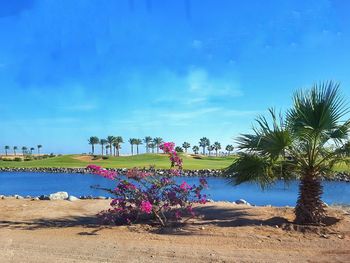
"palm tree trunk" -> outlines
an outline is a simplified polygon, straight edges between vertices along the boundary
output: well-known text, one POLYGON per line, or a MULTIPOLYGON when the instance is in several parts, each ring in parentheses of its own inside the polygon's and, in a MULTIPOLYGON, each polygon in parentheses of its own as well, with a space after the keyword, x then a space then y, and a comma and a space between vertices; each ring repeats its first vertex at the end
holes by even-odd
POLYGON ((131 145, 131 153, 133 156, 133 145, 131 145))
POLYGON ((137 143, 137 156, 139 153, 139 145, 137 143))
POLYGON ((16 151, 14 149, 14 154, 16 157, 16 151))
POLYGON ((102 157, 104 153, 104 149, 103 144, 101 145, 102 149, 101 151, 102 157))
POLYGON ((159 152, 159 144, 157 144, 157 155, 159 152))
POLYGON ((216 150, 216 158, 218 155, 218 150, 216 150))
POLYGON ((203 147, 203 155, 205 155, 205 147, 203 147))
POLYGON ((119 158, 119 144, 117 144, 117 155, 119 158))
POLYGON ((7 150, 5 148, 5 153, 7 157, 7 150))
POLYGON ((92 154, 94 154, 94 144, 92 144, 92 154))
POLYGON ((321 180, 315 176, 311 175, 305 175, 301 180, 299 187, 299 194, 296 207, 295 208, 296 220, 295 218, 296 223, 301 224, 320 224, 325 216, 325 206, 321 199, 321 196, 323 192, 323 188, 321 184, 321 180))

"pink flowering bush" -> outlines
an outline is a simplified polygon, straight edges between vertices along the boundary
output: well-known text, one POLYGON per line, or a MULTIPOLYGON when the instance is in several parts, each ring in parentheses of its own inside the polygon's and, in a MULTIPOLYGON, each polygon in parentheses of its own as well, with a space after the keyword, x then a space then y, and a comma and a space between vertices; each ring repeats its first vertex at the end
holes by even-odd
POLYGON ((88 166, 92 173, 100 175, 111 180, 116 180, 116 188, 107 190, 115 196, 110 204, 111 208, 106 211, 101 212, 100 215, 104 223, 115 224, 131 224, 139 221, 142 219, 155 219, 160 225, 165 226, 173 222, 180 221, 185 217, 190 218, 196 216, 192 208, 194 203, 206 203, 206 196, 200 192, 207 187, 207 182, 203 177, 199 181, 199 185, 190 185, 184 182, 178 185, 174 179, 175 177, 181 175, 182 167, 182 160, 174 149, 176 144, 169 142, 165 142, 160 147, 169 157, 171 164, 171 168, 169 174, 160 176, 155 173, 135 168, 127 170, 126 176, 119 176, 113 171, 107 170, 95 165, 88 166))

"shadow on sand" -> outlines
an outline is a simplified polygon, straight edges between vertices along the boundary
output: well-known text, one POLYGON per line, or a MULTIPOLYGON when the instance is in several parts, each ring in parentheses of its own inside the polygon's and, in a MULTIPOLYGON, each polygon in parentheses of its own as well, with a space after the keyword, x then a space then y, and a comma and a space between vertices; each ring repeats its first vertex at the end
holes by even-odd
MULTIPOLYGON (((214 225, 218 227, 233 227, 256 226, 277 226, 287 230, 293 230, 297 225, 283 217, 276 216, 266 219, 258 219, 262 216, 252 214, 251 209, 242 207, 233 209, 227 208, 222 208, 215 206, 206 206, 202 207, 196 208, 196 212, 200 215, 199 219, 193 220, 189 223, 177 223, 171 226, 172 227, 161 228, 155 224, 151 224, 147 231, 159 234, 184 235, 196 234, 198 229, 203 226, 214 225), (283 226, 294 226, 287 229, 283 226)), ((50 218, 36 219, 28 221, 8 221, 0 220, 0 228, 4 228, 28 230, 32 230, 48 228, 58 228, 81 227, 86 228, 87 231, 78 233, 80 235, 97 235, 98 231, 107 228, 111 228, 111 226, 105 225, 101 225, 98 220, 97 216, 73 216, 55 219, 50 218)), ((339 219, 332 217, 327 217, 325 221, 325 226, 330 226, 339 222, 339 219)), ((129 229, 133 232, 133 227, 129 229)), ((136 229, 139 225, 135 225, 136 229)))

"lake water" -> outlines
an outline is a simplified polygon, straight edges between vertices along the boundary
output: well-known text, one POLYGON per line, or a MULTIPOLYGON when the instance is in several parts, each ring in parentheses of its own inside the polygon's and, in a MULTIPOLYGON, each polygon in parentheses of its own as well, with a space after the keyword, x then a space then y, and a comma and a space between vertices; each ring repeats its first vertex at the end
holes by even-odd
MULTIPOLYGON (((100 185, 101 187, 112 188, 115 186, 115 182, 106 179, 96 175, 84 174, 44 173, 16 172, 6 173, 8 172, 0 172, 0 194, 7 195, 11 195, 18 194, 24 196, 28 195, 33 196, 38 196, 44 194, 48 194, 59 191, 65 191, 74 196, 88 195, 97 196, 109 196, 105 191, 91 188, 92 185, 100 185)), ((298 188, 298 182, 294 181, 287 185, 283 182, 279 181, 272 187, 263 191, 256 184, 247 183, 236 186, 229 185, 225 178, 208 177, 209 188, 205 191, 209 196, 208 198, 218 201, 234 201, 241 198, 246 200, 252 204, 259 205, 288 206, 294 206, 297 198, 298 188)), ((329 204, 337 204, 350 205, 350 183, 342 182, 323 182, 324 190, 323 200, 329 204)), ((194 177, 180 177, 176 179, 180 182, 185 181, 190 184, 198 184, 198 178, 194 177)))

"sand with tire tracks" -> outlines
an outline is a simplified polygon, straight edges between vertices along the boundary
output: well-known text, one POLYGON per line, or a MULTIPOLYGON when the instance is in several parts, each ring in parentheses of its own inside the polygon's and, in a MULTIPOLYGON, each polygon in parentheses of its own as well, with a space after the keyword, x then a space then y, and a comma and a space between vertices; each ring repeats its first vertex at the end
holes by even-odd
POLYGON ((288 231, 281 228, 289 225, 288 221, 294 220, 292 208, 252 207, 221 202, 204 204, 196 209, 202 214, 201 218, 190 221, 185 225, 171 229, 160 229, 155 226, 144 225, 124 226, 99 226, 96 222, 96 213, 108 207, 108 200, 81 200, 73 202, 65 201, 34 201, 26 200, 6 199, 0 201, 0 262, 350 262, 350 215, 344 211, 337 209, 328 209, 330 226, 326 228, 318 228, 306 233, 293 230, 288 231))

